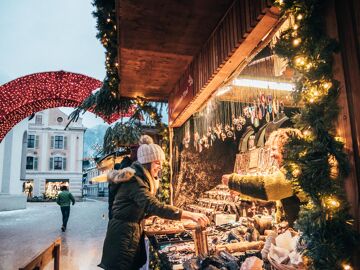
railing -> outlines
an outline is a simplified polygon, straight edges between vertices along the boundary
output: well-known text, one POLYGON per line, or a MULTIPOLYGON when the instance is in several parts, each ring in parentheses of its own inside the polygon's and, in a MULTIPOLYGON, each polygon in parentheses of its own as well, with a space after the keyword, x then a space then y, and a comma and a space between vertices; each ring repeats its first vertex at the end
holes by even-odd
POLYGON ((42 252, 38 255, 34 257, 31 261, 23 267, 19 268, 19 270, 40 270, 44 269, 47 264, 53 259, 54 259, 54 270, 60 270, 60 256, 61 238, 59 237, 47 248, 42 252))

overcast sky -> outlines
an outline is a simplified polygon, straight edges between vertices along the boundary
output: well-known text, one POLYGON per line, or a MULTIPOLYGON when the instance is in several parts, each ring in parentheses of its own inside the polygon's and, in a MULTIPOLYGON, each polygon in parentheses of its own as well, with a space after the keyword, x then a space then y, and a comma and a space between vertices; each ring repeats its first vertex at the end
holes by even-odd
MULTIPOLYGON (((12 80, 32 73, 63 70, 83 74, 101 80, 105 77, 104 54, 104 49, 95 36, 97 32, 95 19, 91 14, 94 8, 91 4, 92 0, 0 0, 0 85, 12 80)), ((83 121, 86 128, 104 122, 99 118, 95 118, 93 114, 87 113, 83 121)), ((73 110, 66 110, 67 114, 73 110)))

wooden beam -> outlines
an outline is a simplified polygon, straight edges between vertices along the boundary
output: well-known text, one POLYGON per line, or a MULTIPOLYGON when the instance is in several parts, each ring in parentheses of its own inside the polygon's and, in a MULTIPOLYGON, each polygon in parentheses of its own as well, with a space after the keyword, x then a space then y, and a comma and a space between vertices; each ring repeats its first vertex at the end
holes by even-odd
POLYGON ((61 242, 61 238, 59 237, 47 248, 39 254, 34 257, 29 263, 18 269, 21 270, 40 270, 44 269, 49 262, 53 259, 54 259, 54 270, 60 270, 60 254, 61 242))

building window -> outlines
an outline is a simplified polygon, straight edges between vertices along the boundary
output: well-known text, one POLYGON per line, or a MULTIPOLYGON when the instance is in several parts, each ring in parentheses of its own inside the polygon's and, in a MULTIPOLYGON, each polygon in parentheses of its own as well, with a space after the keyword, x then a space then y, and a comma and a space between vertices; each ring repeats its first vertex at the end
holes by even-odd
POLYGON ((35 118, 35 124, 38 125, 42 125, 42 115, 36 115, 35 118))
POLYGON ((67 137, 65 136, 59 135, 55 135, 57 136, 51 136, 51 149, 66 149, 67 147, 67 137))
POLYGON ((62 123, 63 122, 63 118, 61 117, 57 117, 57 121, 58 123, 62 123))
POLYGON ((35 135, 28 135, 28 139, 27 146, 29 148, 35 148, 35 135))
POLYGON ((51 157, 50 160, 50 165, 49 163, 50 170, 66 170, 66 158, 60 157, 51 157))
POLYGON ((26 163, 26 169, 29 170, 37 170, 38 168, 38 159, 37 157, 27 156, 26 163))
POLYGON ((38 148, 39 146, 39 136, 37 135, 28 135, 27 140, 27 148, 38 148))
POLYGON ((65 137, 61 136, 55 136, 55 149, 63 149, 63 138, 65 137))

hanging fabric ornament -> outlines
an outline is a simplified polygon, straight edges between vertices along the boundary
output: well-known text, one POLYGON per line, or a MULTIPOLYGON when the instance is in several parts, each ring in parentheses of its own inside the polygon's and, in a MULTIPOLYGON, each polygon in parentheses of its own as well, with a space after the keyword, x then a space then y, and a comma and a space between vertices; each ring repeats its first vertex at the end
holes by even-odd
POLYGON ((254 120, 254 127, 256 127, 257 128, 260 124, 259 118, 256 117, 254 120))
POLYGON ((280 107, 281 113, 284 113, 284 104, 282 100, 280 103, 280 107))
POLYGON ((273 100, 272 105, 274 113, 277 114, 278 112, 276 104, 276 97, 274 97, 273 100))
POLYGON ((266 118, 266 122, 270 122, 270 114, 268 110, 266 113, 265 120, 266 118))
POLYGON ((190 133, 185 133, 185 135, 183 139, 183 144, 185 148, 188 148, 190 143, 190 133))
POLYGON ((251 112, 251 122, 253 125, 255 118, 255 107, 251 107, 250 114, 251 112))
POLYGON ((206 149, 210 148, 209 147, 209 141, 207 136, 203 136, 203 140, 202 138, 203 142, 203 144, 206 149))
POLYGON ((228 124, 224 126, 226 127, 224 128, 225 132, 231 131, 230 130, 230 126, 228 124))
POLYGON ((194 135, 194 146, 196 149, 197 151, 198 149, 199 137, 200 139, 198 132, 195 132, 194 135))
POLYGON ((237 124, 236 126, 236 130, 239 131, 241 131, 242 127, 242 125, 241 124, 237 124))
POLYGON ((244 115, 246 118, 250 118, 251 117, 249 106, 245 106, 247 107, 244 107, 243 111, 244 115))
POLYGON ((207 137, 210 137, 212 133, 212 131, 211 127, 208 127, 207 133, 207 137))
POLYGON ((240 116, 239 119, 239 124, 241 125, 245 125, 246 123, 246 119, 242 116, 240 116))
POLYGON ((233 137, 233 132, 229 130, 230 131, 227 131, 226 135, 228 135, 226 136, 230 138, 233 137))
POLYGON ((221 137, 222 141, 225 141, 226 137, 226 135, 223 131, 221 134, 221 137))

